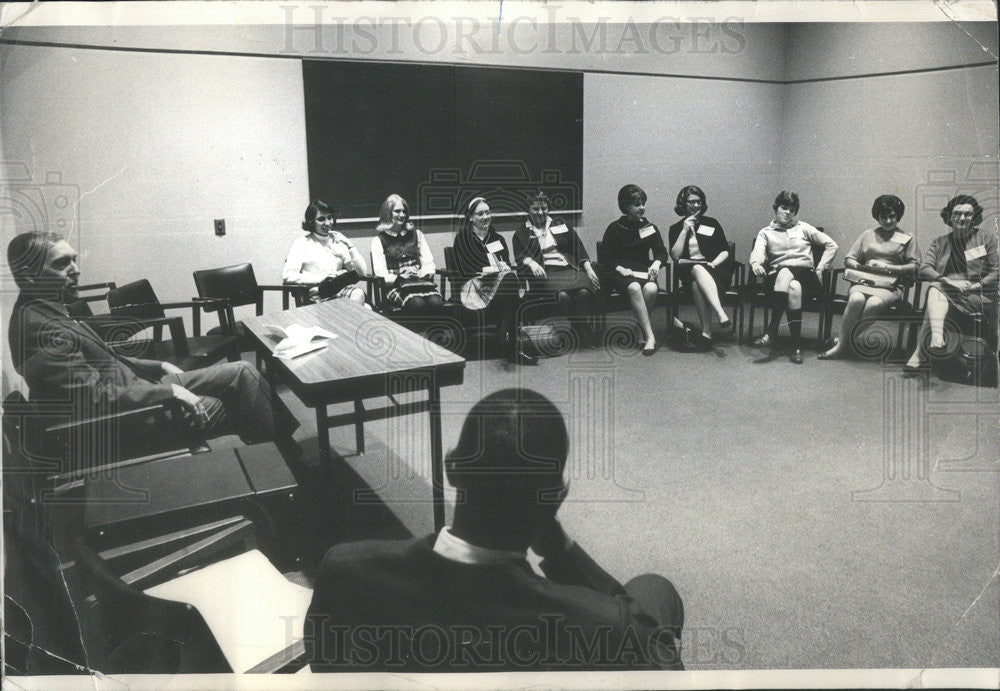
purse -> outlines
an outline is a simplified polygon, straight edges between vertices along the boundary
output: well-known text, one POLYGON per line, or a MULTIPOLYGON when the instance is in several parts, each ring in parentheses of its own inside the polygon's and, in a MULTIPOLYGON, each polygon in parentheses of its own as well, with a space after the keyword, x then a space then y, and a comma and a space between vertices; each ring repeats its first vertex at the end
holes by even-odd
POLYGON ((845 269, 844 278, 848 282, 856 285, 860 285, 890 290, 894 290, 899 287, 899 277, 869 272, 861 269, 849 269, 845 269))

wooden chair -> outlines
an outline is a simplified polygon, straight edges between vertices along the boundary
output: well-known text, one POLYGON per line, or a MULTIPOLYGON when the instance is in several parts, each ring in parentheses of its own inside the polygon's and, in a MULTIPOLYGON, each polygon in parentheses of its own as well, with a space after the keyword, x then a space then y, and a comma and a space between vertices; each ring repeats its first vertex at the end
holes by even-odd
POLYGON ((117 286, 115 282, 104 282, 77 286, 77 291, 79 295, 78 299, 66 305, 68 313, 72 317, 89 317, 94 316, 90 303, 106 301, 108 292, 115 289, 117 286), (96 293, 87 295, 92 291, 97 291, 96 293))
MULTIPOLYGON (((720 300, 723 306, 732 308, 732 314, 730 328, 732 332, 736 337, 737 342, 741 342, 743 336, 745 273, 745 265, 735 260, 735 242, 729 242, 729 255, 734 264, 733 279, 728 289, 719 295, 720 300)), ((672 313, 671 317, 677 317, 679 307, 684 305, 693 306, 694 302, 691 289, 683 285, 678 275, 674 262, 671 262, 671 295, 672 313)))
MULTIPOLYGON (((921 283, 910 277, 902 277, 901 284, 903 295, 902 302, 892 306, 884 313, 878 317, 878 321, 890 321, 899 324, 895 344, 889 342, 875 344, 885 348, 877 348, 879 354, 886 355, 903 352, 907 354, 914 348, 917 334, 923 315, 922 309, 917 309, 921 296, 921 283)), ((829 308, 826 313, 824 331, 827 337, 824 347, 832 347, 832 322, 834 315, 843 315, 847 305, 850 283, 843 279, 845 269, 839 268, 831 270, 829 308)))
MULTIPOLYGON (((108 303, 113 317, 125 317, 133 320, 137 331, 151 327, 153 336, 143 357, 171 362, 185 371, 205 367, 224 359, 235 361, 239 359, 239 339, 229 327, 216 334, 201 336, 200 315, 203 308, 223 309, 226 302, 213 298, 202 298, 185 302, 160 303, 148 280, 143 279, 114 289, 108 292, 108 303), (183 322, 173 322, 170 327, 172 333, 170 341, 162 340, 162 327, 167 317, 165 309, 191 309, 194 336, 186 337, 183 322)), ((117 329, 127 329, 127 322, 117 321, 117 329)))
MULTIPOLYGON (((606 326, 606 316, 608 312, 626 310, 630 309, 628 297, 614 288, 610 273, 605 268, 608 264, 605 258, 601 241, 598 241, 596 247, 598 260, 595 266, 599 271, 602 285, 599 297, 600 313, 600 330, 604 330, 606 326)), ((664 306, 666 334, 668 339, 672 333, 674 312, 673 297, 671 289, 675 282, 672 262, 668 261, 661 269, 667 273, 664 284, 666 288, 658 287, 657 304, 664 306)))
POLYGON ((204 305, 205 312, 215 312, 219 320, 219 326, 212 329, 208 333, 235 333, 239 338, 241 352, 251 351, 255 349, 254 341, 246 332, 242 324, 235 319, 233 308, 248 305, 254 305, 256 316, 264 313, 264 296, 266 292, 280 292, 283 311, 289 308, 290 296, 294 297, 296 305, 300 304, 300 299, 307 294, 308 288, 302 286, 284 285, 263 285, 258 283, 251 263, 243 263, 219 268, 194 271, 193 276, 199 297, 225 300, 221 303, 204 305))
POLYGON ((19 471, 23 480, 36 488, 30 492, 35 501, 72 500, 82 485, 82 477, 102 470, 107 471, 142 460, 185 456, 210 450, 205 438, 189 424, 176 406, 170 402, 112 414, 77 417, 74 402, 27 401, 20 392, 14 392, 3 401, 3 419, 5 442, 18 452, 25 461, 19 471))

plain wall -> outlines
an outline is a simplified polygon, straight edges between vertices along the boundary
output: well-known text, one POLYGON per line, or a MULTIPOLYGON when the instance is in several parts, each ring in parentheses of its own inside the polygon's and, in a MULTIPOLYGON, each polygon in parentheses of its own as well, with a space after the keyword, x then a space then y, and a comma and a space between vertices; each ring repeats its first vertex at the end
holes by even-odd
MULTIPOLYGON (((7 183, 38 194, 65 186, 73 204, 58 212, 82 256, 83 281, 150 279, 162 300, 188 299, 194 292, 191 270, 251 260, 261 282, 276 282, 308 199, 301 58, 383 59, 584 70, 584 214, 573 220, 591 248, 617 213, 618 187, 634 181, 650 193, 649 217, 665 231, 676 218, 671 209, 678 189, 696 183, 707 191, 711 211, 738 245, 737 259, 745 259, 755 232, 769 221, 772 197, 782 188, 796 189, 803 197, 803 219, 828 229, 845 249, 869 222, 870 201, 883 192, 897 192, 910 207, 902 226, 917 230, 922 244, 944 229, 933 213, 943 195, 978 185, 987 209, 996 210, 997 78, 995 66, 861 78, 854 76, 886 70, 936 70, 988 59, 978 42, 988 42, 993 26, 934 24, 854 24, 741 25, 737 40, 717 27, 698 40, 688 30, 675 53, 642 52, 583 50, 573 27, 557 28, 553 52, 518 53, 507 40, 513 33, 520 45, 542 34, 523 25, 503 34, 500 48, 479 54, 456 45, 431 55, 402 39, 392 50, 313 48, 310 33, 294 33, 289 51, 285 27, 57 27, 5 30, 4 39, 102 45, 116 50, 0 44, 0 112, 7 183), (150 52, 146 49, 246 52, 257 56, 150 52), (226 218, 227 236, 214 237, 213 218, 226 218)), ((3 240, 40 222, 27 205, 2 209, 3 240)), ((440 264, 456 224, 450 220, 421 222, 440 264)), ((372 227, 343 226, 367 256, 372 227)), ((15 291, 8 277, 4 283, 4 327, 15 291)), ((607 36, 622 36, 621 28, 608 25, 607 36)), ((498 222, 508 235, 513 220, 498 222)))
POLYGON ((948 199, 961 192, 975 194, 986 211, 985 226, 998 212, 998 66, 969 66, 996 58, 996 24, 939 22, 924 24, 808 24, 788 26, 787 78, 825 80, 786 84, 784 88, 785 122, 781 146, 781 187, 798 191, 802 200, 801 219, 824 228, 841 246, 837 267, 860 232, 875 225, 870 213, 873 200, 881 194, 896 194, 907 206, 900 227, 916 234, 921 247, 948 230, 938 213, 948 199))
MULTIPOLYGON (((288 245, 301 232, 297 226, 308 197, 301 68, 297 61, 222 56, 174 55, 0 45, 3 51, 2 108, 4 159, 32 178, 21 187, 53 187, 57 177, 78 212, 69 214, 64 232, 80 253, 82 283, 114 280, 120 284, 148 277, 161 301, 186 300, 196 294, 191 271, 251 260, 262 282, 277 282, 288 245), (225 218, 226 236, 214 235, 213 218, 225 218)), ((14 233, 39 227, 30 214, 5 214, 3 246, 14 233)), ((10 311, 12 291, 4 295, 4 326, 10 311)), ((14 291, 9 278, 4 289, 14 291)))
POLYGON ((998 52, 997 25, 992 22, 929 22, 921 23, 795 23, 786 25, 786 48, 784 81, 824 79, 882 73, 935 69, 995 61, 998 52))
POLYGON ((659 227, 666 243, 667 228, 680 218, 673 211, 678 191, 686 185, 696 184, 706 192, 710 215, 720 220, 729 240, 737 243, 737 259, 744 260, 755 232, 770 220, 769 193, 777 185, 782 118, 782 85, 640 76, 586 74, 584 84, 584 238, 590 248, 600 239, 607 225, 621 215, 617 205, 617 192, 625 183, 636 183, 648 193, 646 216, 659 227))

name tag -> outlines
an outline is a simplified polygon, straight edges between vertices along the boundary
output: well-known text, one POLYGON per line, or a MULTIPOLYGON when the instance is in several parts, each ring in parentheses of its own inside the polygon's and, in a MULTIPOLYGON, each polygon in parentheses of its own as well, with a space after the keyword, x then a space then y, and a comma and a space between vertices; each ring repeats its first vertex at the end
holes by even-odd
POLYGON ((494 241, 486 245, 486 248, 489 253, 497 253, 503 251, 503 243, 499 241, 494 241))
POLYGON ((569 229, 567 225, 563 224, 558 225, 550 226, 550 232, 556 234, 560 234, 567 233, 569 229))
POLYGON ((554 238, 551 235, 547 234, 539 237, 539 243, 542 250, 546 250, 556 245, 554 238))
POLYGON ((787 237, 790 239, 797 239, 801 240, 804 239, 804 234, 802 229, 796 226, 787 230, 787 237))
POLYGON ((710 237, 714 235, 716 228, 711 226, 700 225, 697 230, 697 234, 710 237))
POLYGON ((643 228, 639 231, 639 238, 642 239, 649 237, 656 233, 656 227, 651 225, 643 228))
POLYGON ((988 253, 985 246, 981 245, 976 247, 966 249, 965 254, 965 260, 972 260, 983 257, 988 253))
POLYGON ((900 244, 905 246, 910 240, 911 236, 905 234, 900 232, 896 231, 889 241, 900 244))

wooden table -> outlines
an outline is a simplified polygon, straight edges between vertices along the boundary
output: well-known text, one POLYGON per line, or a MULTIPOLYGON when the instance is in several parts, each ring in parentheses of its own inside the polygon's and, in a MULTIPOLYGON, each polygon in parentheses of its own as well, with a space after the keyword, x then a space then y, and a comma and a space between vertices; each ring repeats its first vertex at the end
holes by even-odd
POLYGON ((443 386, 462 384, 464 376, 465 359, 348 299, 338 299, 244 319, 245 328, 256 342, 258 351, 266 358, 268 375, 280 378, 306 406, 315 409, 321 461, 328 470, 332 459, 329 438, 329 428, 354 422, 358 453, 364 453, 363 421, 427 410, 430 416, 430 433, 432 468, 432 496, 435 530, 444 526, 443 467, 440 390, 443 386), (267 334, 266 325, 289 326, 293 324, 321 327, 337 335, 324 349, 289 360, 272 357, 278 338, 267 334), (396 404, 392 395, 420 390, 427 390, 428 400, 415 404, 396 404), (330 404, 354 402, 354 413, 330 418, 327 409, 330 404), (365 410, 363 399, 389 396, 393 405, 375 410, 365 410))

